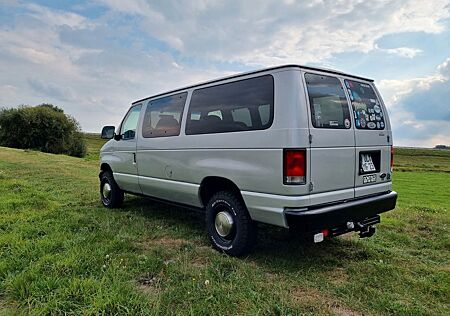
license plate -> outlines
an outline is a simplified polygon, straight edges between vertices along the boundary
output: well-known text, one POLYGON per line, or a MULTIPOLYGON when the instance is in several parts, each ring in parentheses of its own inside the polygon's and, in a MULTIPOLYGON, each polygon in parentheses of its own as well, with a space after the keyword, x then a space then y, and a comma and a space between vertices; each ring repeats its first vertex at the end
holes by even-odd
POLYGON ((364 173, 372 172, 376 171, 376 168, 373 162, 372 157, 370 154, 361 154, 361 167, 364 173))
POLYGON ((377 178, 376 175, 365 175, 367 176, 363 176, 363 184, 367 184, 376 182, 377 178))

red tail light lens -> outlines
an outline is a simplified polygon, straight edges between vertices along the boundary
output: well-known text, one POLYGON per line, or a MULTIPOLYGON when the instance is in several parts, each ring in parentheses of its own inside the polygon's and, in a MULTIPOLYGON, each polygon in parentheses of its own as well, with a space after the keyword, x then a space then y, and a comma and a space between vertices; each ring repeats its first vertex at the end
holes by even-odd
POLYGON ((306 149, 298 149, 292 150, 287 148, 284 152, 284 172, 283 176, 284 184, 305 184, 306 174, 306 149))
POLYGON ((395 147, 391 146, 390 163, 390 167, 391 173, 393 172, 394 160, 394 148, 395 147))

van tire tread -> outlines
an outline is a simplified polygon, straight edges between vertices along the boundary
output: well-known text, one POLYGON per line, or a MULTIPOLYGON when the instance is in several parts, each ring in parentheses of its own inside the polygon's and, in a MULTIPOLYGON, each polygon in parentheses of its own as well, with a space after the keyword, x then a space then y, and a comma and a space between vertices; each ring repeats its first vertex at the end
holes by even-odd
POLYGON ((121 190, 114 179, 112 172, 108 171, 106 171, 102 173, 100 183, 100 195, 102 203, 105 207, 110 208, 119 208, 122 206, 124 199, 124 194, 123 190, 121 190), (102 187, 105 182, 108 182, 111 186, 111 198, 110 198, 108 203, 104 200, 101 192, 102 188, 102 187))
POLYGON ((248 254, 253 249, 256 244, 257 238, 257 224, 251 218, 241 197, 231 191, 219 191, 212 196, 206 207, 206 226, 209 238, 214 248, 231 256, 242 256, 248 254), (214 238, 215 226, 215 221, 214 204, 218 201, 228 204, 230 207, 233 213, 237 231, 235 238, 229 247, 225 247, 220 243, 220 239, 214 238))

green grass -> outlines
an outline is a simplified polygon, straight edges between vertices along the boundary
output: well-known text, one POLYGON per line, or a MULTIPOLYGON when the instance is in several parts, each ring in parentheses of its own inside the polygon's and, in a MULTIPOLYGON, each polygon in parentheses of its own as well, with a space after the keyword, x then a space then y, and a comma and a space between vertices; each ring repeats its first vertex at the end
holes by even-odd
POLYGON ((437 171, 450 173, 450 150, 422 149, 400 148, 395 148, 395 171, 428 171, 435 172, 437 171))
POLYGON ((89 155, 84 159, 0 147, 0 314, 130 314, 149 315, 186 314, 201 315, 214 314, 275 315, 316 314, 355 315, 361 314, 448 315, 450 311, 450 240, 449 236, 450 164, 448 153, 421 152, 397 150, 396 161, 403 172, 394 173, 394 185, 399 194, 398 208, 394 211, 384 214, 376 236, 361 240, 355 235, 346 235, 317 245, 303 244, 283 230, 267 226, 260 226, 259 245, 251 255, 242 259, 231 258, 212 250, 205 236, 202 214, 153 202, 144 198, 128 196, 123 209, 112 211, 101 207, 98 196, 98 151, 103 142, 90 135, 88 139, 89 155))
POLYGON ((84 135, 86 141, 87 149, 87 155, 83 158, 86 160, 94 161, 98 161, 99 157, 99 152, 101 148, 105 142, 105 140, 101 139, 99 134, 89 133, 84 135))

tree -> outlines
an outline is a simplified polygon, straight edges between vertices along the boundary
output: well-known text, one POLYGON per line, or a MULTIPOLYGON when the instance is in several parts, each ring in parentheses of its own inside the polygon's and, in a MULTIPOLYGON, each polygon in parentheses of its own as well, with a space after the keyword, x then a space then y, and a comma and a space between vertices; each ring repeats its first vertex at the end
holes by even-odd
POLYGON ((86 146, 79 124, 73 117, 66 115, 62 109, 51 104, 42 104, 34 107, 23 105, 16 108, 4 109, 0 110, 0 145, 14 148, 33 149, 56 154, 67 154, 73 156, 82 157, 86 155, 86 146))

